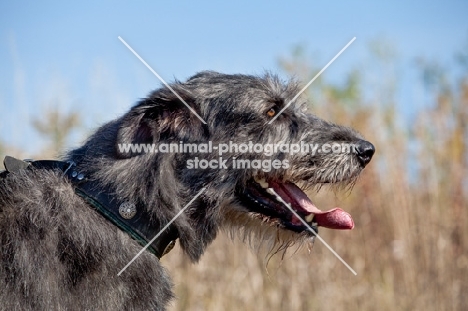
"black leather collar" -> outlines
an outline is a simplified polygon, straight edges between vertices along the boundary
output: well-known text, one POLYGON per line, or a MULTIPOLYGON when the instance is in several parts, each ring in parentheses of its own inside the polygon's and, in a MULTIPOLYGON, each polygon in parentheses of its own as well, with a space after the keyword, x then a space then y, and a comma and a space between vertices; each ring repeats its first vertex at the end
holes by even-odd
POLYGON ((13 173, 19 170, 32 168, 39 169, 57 170, 62 172, 63 176, 67 177, 74 187, 76 193, 115 225, 130 235, 142 245, 146 246, 155 236, 159 234, 158 238, 148 246, 148 250, 160 258, 172 249, 179 235, 175 226, 170 226, 165 230, 160 233, 160 229, 164 226, 156 226, 150 222, 151 217, 147 212, 145 206, 138 202, 124 201, 119 200, 114 197, 109 189, 98 188, 96 183, 87 179, 85 175, 79 172, 74 162, 68 162, 48 160, 31 161, 27 160, 23 161, 12 157, 6 156, 4 162, 6 171, 0 172, 0 177, 6 177, 9 173, 13 173))

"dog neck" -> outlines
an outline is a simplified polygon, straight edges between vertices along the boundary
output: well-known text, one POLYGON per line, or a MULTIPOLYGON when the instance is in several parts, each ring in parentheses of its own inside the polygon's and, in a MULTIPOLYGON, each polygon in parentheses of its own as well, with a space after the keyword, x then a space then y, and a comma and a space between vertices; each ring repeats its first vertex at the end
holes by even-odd
POLYGON ((139 202, 128 201, 117 198, 110 189, 103 189, 98 183, 88 179, 85 175, 77 170, 74 162, 70 161, 66 162, 49 160, 29 161, 27 160, 23 161, 7 156, 4 161, 6 171, 0 172, 0 177, 6 177, 9 173, 13 173, 23 169, 33 168, 38 169, 57 170, 62 172, 62 176, 67 177, 73 186, 76 194, 93 207, 107 219, 124 231, 159 258, 168 253, 173 247, 179 235, 176 226, 166 226, 162 228, 158 225, 155 226, 151 216, 144 205, 139 202))

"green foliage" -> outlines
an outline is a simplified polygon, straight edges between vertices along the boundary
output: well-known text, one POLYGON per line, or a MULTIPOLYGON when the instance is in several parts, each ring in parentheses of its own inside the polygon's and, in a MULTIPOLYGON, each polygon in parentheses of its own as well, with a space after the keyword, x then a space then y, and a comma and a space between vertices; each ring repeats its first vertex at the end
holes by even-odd
POLYGON ((65 143, 72 131, 80 127, 81 123, 79 113, 77 112, 63 113, 55 106, 47 110, 42 118, 35 118, 32 122, 33 127, 42 135, 51 142, 51 149, 57 152, 63 150, 65 143))

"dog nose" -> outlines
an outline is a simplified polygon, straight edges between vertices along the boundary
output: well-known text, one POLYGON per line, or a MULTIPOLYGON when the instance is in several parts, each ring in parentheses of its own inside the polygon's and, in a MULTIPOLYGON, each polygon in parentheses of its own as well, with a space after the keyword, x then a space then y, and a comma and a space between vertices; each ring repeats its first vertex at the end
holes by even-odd
POLYGON ((370 161, 375 152, 375 148, 373 144, 367 141, 363 140, 359 140, 355 145, 355 150, 360 161, 364 166, 368 164, 370 161))

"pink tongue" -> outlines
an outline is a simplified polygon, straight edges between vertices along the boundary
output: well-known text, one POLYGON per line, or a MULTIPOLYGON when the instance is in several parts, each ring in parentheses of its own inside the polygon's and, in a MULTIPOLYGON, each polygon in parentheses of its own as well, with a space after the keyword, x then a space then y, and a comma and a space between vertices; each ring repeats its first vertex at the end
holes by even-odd
POLYGON ((270 184, 278 195, 280 195, 286 202, 291 203, 292 206, 297 208, 298 206, 306 212, 312 213, 315 215, 314 220, 320 226, 332 229, 354 229, 354 223, 351 215, 340 208, 335 208, 328 211, 322 211, 318 209, 301 189, 292 183, 277 183, 271 182, 270 184))
POLYGON ((320 214, 315 214, 314 221, 320 226, 332 229, 339 229, 343 230, 348 229, 354 229, 354 223, 351 215, 340 208, 335 208, 328 211, 323 212, 320 214))

